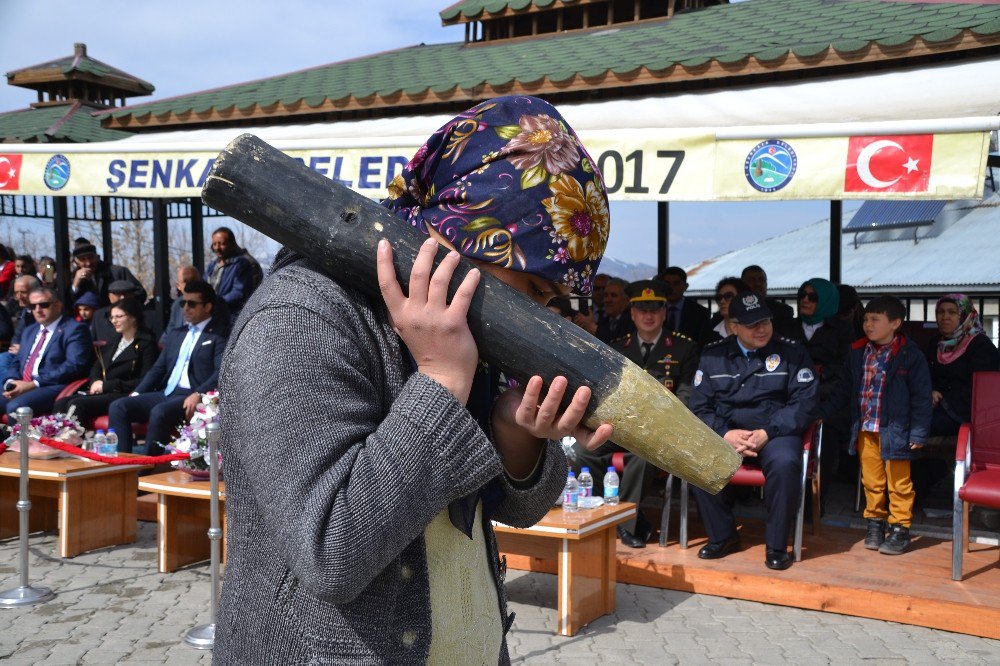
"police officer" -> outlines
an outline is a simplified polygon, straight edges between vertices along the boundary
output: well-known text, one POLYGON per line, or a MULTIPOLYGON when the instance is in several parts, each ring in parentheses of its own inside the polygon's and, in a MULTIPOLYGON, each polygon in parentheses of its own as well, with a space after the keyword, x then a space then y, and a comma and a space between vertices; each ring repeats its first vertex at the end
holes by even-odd
MULTIPOLYGON (((652 375, 686 404, 691 392, 691 386, 698 363, 697 344, 682 334, 665 330, 666 307, 669 286, 653 279, 631 283, 627 290, 631 306, 631 319, 637 331, 613 341, 611 346, 652 375)), ((626 451, 623 473, 620 486, 621 499, 639 504, 645 488, 655 469, 650 463, 626 451)), ((609 442, 593 452, 576 445, 577 458, 582 466, 589 466, 595 479, 595 486, 602 489, 604 471, 611 465, 613 453, 625 450, 609 442)), ((643 548, 649 536, 650 526, 639 510, 635 519, 618 526, 618 534, 624 544, 633 548, 643 548)))
MULTIPOLYGON (((773 336, 772 315, 765 301, 753 292, 743 290, 730 302, 729 311, 735 334, 704 348, 689 404, 690 409, 749 461, 758 462, 765 476, 765 501, 768 514, 766 526, 766 567, 778 570, 790 568, 793 560, 787 549, 788 536, 800 500, 802 464, 802 434, 816 416, 818 384, 811 359, 802 344, 773 336)), ((730 503, 723 496, 725 491, 716 497, 695 487, 694 492, 710 541, 697 553, 701 559, 718 559, 739 549, 739 539, 730 503)))

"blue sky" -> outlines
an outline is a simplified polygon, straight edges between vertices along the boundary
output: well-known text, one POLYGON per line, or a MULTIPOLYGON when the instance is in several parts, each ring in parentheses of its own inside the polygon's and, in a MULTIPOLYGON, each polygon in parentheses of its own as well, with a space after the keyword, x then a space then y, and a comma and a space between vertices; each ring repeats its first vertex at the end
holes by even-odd
MULTIPOLYGON (((87 43, 89 55, 155 84, 153 100, 264 77, 415 44, 460 41, 464 35, 462 27, 441 27, 438 12, 450 4, 449 0, 378 0, 362 3, 345 0, 264 2, 260 0, 174 0, 170 2, 31 0, 0 0, 0 71, 5 72, 71 54, 74 41, 87 43)), ((710 203, 671 203, 671 263, 687 265, 827 217, 828 202, 710 203)), ((612 205, 612 232, 607 254, 625 262, 656 264, 656 208, 654 203, 616 203, 612 205)), ((34 92, 0 84, 0 112, 25 107, 35 99, 34 92)))

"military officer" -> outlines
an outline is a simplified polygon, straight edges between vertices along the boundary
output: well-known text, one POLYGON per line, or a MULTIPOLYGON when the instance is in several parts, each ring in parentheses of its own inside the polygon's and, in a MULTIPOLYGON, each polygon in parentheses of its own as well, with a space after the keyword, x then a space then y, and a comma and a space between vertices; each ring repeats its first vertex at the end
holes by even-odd
MULTIPOLYGON (((611 346, 648 372, 674 393, 686 404, 691 392, 691 386, 698 363, 698 347, 692 340, 682 334, 665 330, 666 306, 670 286, 658 281, 646 280, 631 283, 627 290, 631 307, 631 318, 636 331, 611 342, 611 346)), ((620 495, 622 500, 640 504, 643 492, 656 468, 638 456, 625 452, 624 468, 620 485, 620 495)), ((602 489, 604 472, 611 465, 613 453, 625 450, 609 442, 592 453, 577 445, 576 452, 581 465, 590 467, 597 489, 602 489)), ((624 544, 634 548, 643 548, 651 530, 649 524, 639 511, 634 519, 618 526, 618 534, 624 544)))
MULTIPOLYGON (((818 384, 811 359, 802 344, 773 336, 772 315, 765 301, 753 292, 743 290, 730 302, 729 311, 735 335, 704 347, 688 407, 747 460, 759 464, 765 476, 765 501, 767 510, 765 563, 768 568, 782 570, 791 566, 793 560, 787 549, 788 536, 800 499, 800 481, 802 470, 802 434, 816 416, 818 384)), ((716 496, 696 488, 694 492, 710 541, 697 554, 702 559, 721 558, 739 549, 739 539, 734 518, 725 491, 716 496)))

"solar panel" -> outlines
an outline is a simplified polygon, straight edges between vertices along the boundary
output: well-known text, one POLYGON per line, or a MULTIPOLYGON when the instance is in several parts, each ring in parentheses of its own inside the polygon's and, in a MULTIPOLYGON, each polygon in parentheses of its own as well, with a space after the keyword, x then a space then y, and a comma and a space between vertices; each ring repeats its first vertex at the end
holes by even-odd
POLYGON ((944 207, 949 202, 940 200, 926 200, 922 201, 865 201, 845 228, 844 232, 857 232, 909 228, 931 225, 944 207))

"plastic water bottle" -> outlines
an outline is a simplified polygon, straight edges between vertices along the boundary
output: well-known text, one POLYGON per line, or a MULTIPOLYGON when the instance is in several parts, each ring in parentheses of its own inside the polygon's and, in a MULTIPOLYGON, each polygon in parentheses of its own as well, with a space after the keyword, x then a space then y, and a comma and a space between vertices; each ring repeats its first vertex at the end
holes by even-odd
POLYGON ((117 456, 118 450, 118 437, 114 428, 109 428, 106 435, 107 443, 106 450, 108 451, 103 455, 113 456, 117 456))
POLYGON ((594 480, 590 472, 589 467, 582 467, 580 475, 578 480, 580 489, 579 496, 581 499, 585 498, 589 498, 593 496, 593 490, 594 480))
POLYGON ((566 512, 577 512, 579 509, 578 503, 579 499, 579 483, 573 471, 569 471, 563 495, 563 510, 566 512))
POLYGON ((94 440, 95 452, 100 455, 106 455, 107 445, 107 439, 104 430, 100 429, 95 432, 94 440))
POLYGON ((619 502, 619 490, 620 480, 615 469, 612 465, 608 470, 604 478, 604 499, 606 504, 611 505, 617 505, 619 502))

